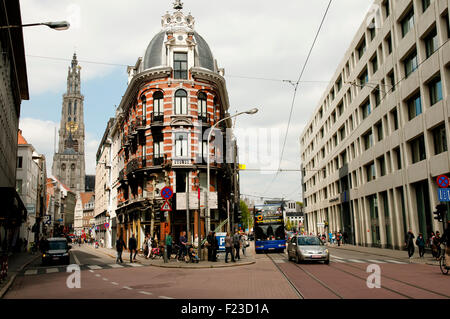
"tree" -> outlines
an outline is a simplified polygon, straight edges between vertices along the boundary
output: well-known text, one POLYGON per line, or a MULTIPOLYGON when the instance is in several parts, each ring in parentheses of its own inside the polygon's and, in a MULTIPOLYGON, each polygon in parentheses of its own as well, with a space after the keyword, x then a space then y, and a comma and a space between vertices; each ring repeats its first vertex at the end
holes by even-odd
POLYGON ((286 230, 289 231, 292 229, 292 224, 290 220, 288 219, 285 225, 286 230))
POLYGON ((250 214, 250 212, 248 208, 246 203, 242 200, 240 200, 240 209, 242 217, 241 221, 243 226, 244 226, 244 229, 248 228, 250 229, 253 225, 253 218, 250 214))

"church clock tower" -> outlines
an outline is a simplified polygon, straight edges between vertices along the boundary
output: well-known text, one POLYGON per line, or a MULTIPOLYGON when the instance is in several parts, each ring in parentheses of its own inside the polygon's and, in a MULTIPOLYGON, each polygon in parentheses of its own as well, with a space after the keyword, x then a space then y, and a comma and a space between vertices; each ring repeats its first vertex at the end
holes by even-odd
POLYGON ((83 105, 84 97, 80 92, 80 67, 78 63, 76 54, 75 53, 68 71, 67 84, 67 91, 63 96, 63 100, 59 136, 58 152, 54 154, 53 161, 52 174, 73 191, 76 192, 85 192, 85 150, 84 146, 85 136, 84 118, 83 105))

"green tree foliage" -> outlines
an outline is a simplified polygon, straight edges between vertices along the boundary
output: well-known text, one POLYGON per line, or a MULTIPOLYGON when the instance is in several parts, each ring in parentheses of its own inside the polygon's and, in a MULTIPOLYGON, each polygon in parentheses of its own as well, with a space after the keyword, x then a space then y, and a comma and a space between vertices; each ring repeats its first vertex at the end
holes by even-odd
POLYGON ((288 219, 286 223, 285 224, 285 228, 287 231, 291 231, 292 229, 292 224, 290 220, 288 219))
POLYGON ((244 228, 249 228, 253 227, 253 216, 251 216, 250 212, 246 204, 242 199, 240 202, 240 210, 242 214, 242 218, 241 223, 243 224, 244 228))

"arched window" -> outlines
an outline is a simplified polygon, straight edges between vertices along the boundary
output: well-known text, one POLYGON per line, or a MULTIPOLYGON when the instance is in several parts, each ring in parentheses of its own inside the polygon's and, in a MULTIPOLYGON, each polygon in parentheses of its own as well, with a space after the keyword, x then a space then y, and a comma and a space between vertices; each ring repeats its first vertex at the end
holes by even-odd
POLYGON ((71 115, 72 111, 72 103, 73 102, 69 101, 68 108, 68 114, 71 115))
POLYGON ((175 94, 175 114, 188 114, 187 109, 187 92, 183 90, 177 90, 175 94))
POLYGON ((156 91, 153 95, 153 112, 154 116, 159 116, 163 115, 164 107, 163 102, 164 104, 164 97, 162 92, 160 91, 156 91))
POLYGON ((77 101, 74 101, 74 113, 76 116, 77 108, 77 101))
POLYGON ((147 108, 146 105, 146 97, 147 96, 143 95, 141 97, 142 106, 143 118, 144 122, 146 119, 147 108))
POLYGON ((201 92, 198 95, 198 110, 199 118, 202 117, 200 118, 206 119, 207 117, 207 97, 205 93, 201 92))

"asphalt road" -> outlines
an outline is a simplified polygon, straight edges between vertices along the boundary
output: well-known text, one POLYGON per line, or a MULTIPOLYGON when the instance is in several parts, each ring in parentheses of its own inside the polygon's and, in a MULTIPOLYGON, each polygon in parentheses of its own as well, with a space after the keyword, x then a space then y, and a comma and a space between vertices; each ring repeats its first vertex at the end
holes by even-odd
POLYGON ((292 261, 288 261, 286 254, 255 255, 256 263, 251 265, 227 268, 195 269, 166 268, 147 266, 140 263, 116 265, 113 257, 89 247, 78 248, 76 244, 72 250, 71 263, 79 265, 81 288, 68 288, 67 279, 73 273, 67 273, 65 266, 42 266, 38 260, 28 267, 17 278, 4 298, 9 299, 55 299, 90 299, 95 298, 122 299, 171 299, 296 299, 300 298, 339 299, 395 299, 428 298, 433 299, 450 298, 450 275, 444 276, 436 266, 407 263, 402 260, 352 251, 346 251, 330 248, 332 258, 330 264, 314 263, 296 264, 292 261), (367 288, 368 265, 379 265, 381 272, 381 288, 367 288))

